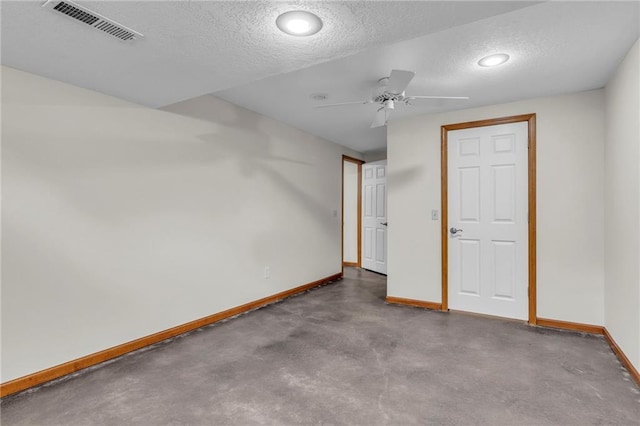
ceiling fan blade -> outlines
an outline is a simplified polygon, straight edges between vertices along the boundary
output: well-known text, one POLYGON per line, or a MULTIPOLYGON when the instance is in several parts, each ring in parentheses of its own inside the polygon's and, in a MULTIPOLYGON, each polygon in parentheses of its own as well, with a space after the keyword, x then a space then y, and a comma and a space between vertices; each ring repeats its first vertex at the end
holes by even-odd
POLYGON ((467 100, 470 98, 468 97, 458 97, 438 96, 408 96, 404 99, 410 100, 417 99, 444 99, 463 100, 467 100))
POLYGON ((374 120, 371 125, 371 128, 375 128, 384 126, 385 125, 389 115, 390 115, 390 111, 383 107, 383 108, 378 109, 374 120))
POLYGON ((395 94, 400 94, 405 91, 405 90, 414 77, 416 72, 401 70, 392 70, 385 91, 395 94))
POLYGON ((340 106, 348 105, 363 104, 368 104, 373 102, 369 100, 365 100, 363 101, 355 101, 339 103, 329 104, 317 105, 313 107, 316 108, 322 108, 340 106))

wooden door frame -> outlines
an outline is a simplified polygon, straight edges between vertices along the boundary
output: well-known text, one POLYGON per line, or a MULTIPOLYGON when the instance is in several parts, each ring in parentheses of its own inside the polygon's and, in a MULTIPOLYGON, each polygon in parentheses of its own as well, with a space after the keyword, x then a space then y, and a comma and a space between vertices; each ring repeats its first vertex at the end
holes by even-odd
POLYGON ((528 323, 534 326, 537 322, 536 253, 536 113, 484 120, 451 124, 441 126, 441 215, 442 285, 442 311, 448 311, 448 157, 447 153, 448 145, 448 131, 521 122, 528 122, 528 204, 529 212, 528 235, 528 323))
POLYGON ((342 155, 342 184, 341 223, 341 258, 342 270, 344 271, 345 262, 344 261, 344 166, 345 162, 354 163, 357 165, 357 225, 357 261, 355 265, 351 264, 347 264, 347 266, 354 266, 360 268, 361 266, 361 251, 362 201, 362 165, 364 161, 346 155, 342 155))

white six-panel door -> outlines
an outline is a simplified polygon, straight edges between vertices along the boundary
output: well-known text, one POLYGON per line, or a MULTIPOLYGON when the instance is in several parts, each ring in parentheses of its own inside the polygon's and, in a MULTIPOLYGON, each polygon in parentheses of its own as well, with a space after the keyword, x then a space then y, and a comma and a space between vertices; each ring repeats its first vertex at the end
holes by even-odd
POLYGON ((518 319, 527 319, 528 311, 528 122, 507 124, 448 131, 448 286, 449 308, 459 310, 518 319))
POLYGON ((362 267, 385 275, 387 271, 387 227, 386 164, 363 164, 362 169, 363 174, 362 195, 363 199, 362 214, 362 267))

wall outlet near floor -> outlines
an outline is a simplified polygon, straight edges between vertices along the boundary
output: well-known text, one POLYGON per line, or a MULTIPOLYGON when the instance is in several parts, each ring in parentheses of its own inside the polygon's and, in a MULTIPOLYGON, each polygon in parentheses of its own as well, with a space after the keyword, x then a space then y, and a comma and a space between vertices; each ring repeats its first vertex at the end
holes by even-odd
POLYGON ((434 220, 439 220, 439 211, 437 210, 432 210, 431 213, 431 219, 434 220))
POLYGON ((264 279, 269 279, 270 277, 270 266, 269 268, 268 266, 264 268, 264 279))

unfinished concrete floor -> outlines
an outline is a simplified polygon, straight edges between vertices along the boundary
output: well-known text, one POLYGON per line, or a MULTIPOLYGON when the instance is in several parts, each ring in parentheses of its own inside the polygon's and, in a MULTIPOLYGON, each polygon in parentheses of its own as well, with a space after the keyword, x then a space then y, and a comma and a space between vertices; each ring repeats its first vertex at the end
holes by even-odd
POLYGON ((356 424, 360 425, 461 424, 512 425, 531 424, 640 424, 640 392, 601 337, 529 327, 523 323, 457 314, 450 314, 385 304, 386 278, 366 271, 347 269, 344 280, 130 355, 71 378, 1 401, 1 425, 62 425, 269 424, 356 424))

